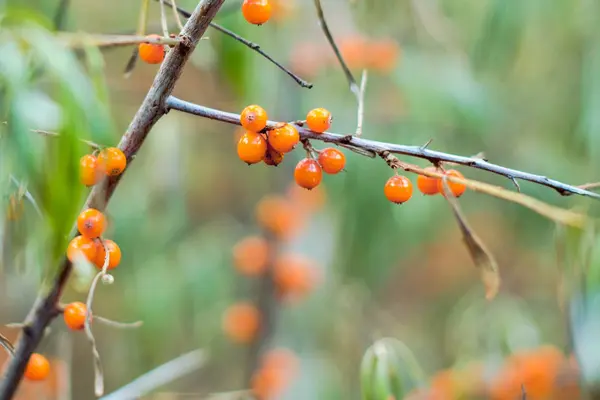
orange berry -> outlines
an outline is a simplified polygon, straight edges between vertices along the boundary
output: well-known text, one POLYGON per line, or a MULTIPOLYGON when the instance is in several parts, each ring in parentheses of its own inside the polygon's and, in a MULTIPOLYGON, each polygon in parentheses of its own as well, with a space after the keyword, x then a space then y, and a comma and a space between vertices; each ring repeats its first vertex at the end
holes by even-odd
POLYGON ((276 369, 281 370, 286 372, 290 375, 296 371, 298 364, 298 360, 295 354, 291 351, 287 349, 283 348, 276 348, 271 350, 270 350, 263 355, 261 362, 262 367, 266 369, 276 369))
POLYGON ((243 239, 236 244, 233 249, 233 263, 238 272, 247 276, 257 276, 263 274, 266 269, 269 256, 269 247, 268 243, 264 238, 256 236, 251 236, 243 239))
POLYGON ((387 199, 392 202, 399 204, 403 203, 407 201, 411 198, 413 190, 411 181, 404 176, 395 175, 388 180, 385 185, 384 189, 384 193, 387 199))
POLYGON ((294 126, 289 124, 285 124, 285 125, 279 128, 269 131, 268 135, 268 139, 269 143, 273 149, 281 153, 285 153, 289 152, 297 145, 300 140, 299 134, 297 130, 294 126))
POLYGON ((78 302, 74 302, 65 306, 63 313, 63 316, 66 326, 72 330, 80 330, 84 328, 84 326, 87 314, 87 307, 84 303, 78 302))
POLYGON ((92 186, 96 184, 101 180, 102 176, 98 163, 98 159, 93 155, 89 154, 84 156, 80 159, 80 179, 82 183, 87 186, 92 186))
POLYGON ((260 400, 267 399, 272 399, 280 395, 287 385, 294 374, 297 362, 295 355, 288 350, 282 349, 276 349, 270 351, 263 356, 260 369, 255 373, 252 379, 251 384, 253 394, 260 400))
POLYGON ((302 223, 301 214, 296 208, 294 204, 282 196, 269 195, 260 200, 256 208, 256 217, 259 224, 264 228, 279 238, 288 238, 297 232, 302 223))
POLYGON ((104 246, 100 243, 97 244, 97 254, 94 260, 95 265, 100 269, 103 268, 106 256, 106 250, 108 250, 109 258, 109 263, 107 269, 110 270, 116 268, 120 263, 122 254, 120 248, 113 240, 104 239, 104 246))
POLYGON ((250 105, 245 108, 242 112, 240 116, 240 121, 242 126, 247 130, 253 132, 259 132, 265 128, 267 123, 268 117, 266 111, 261 107, 257 105, 250 105))
POLYGON ((322 133, 329 129, 331 125, 332 121, 332 117, 330 112, 323 108, 317 108, 312 110, 307 114, 306 121, 309 129, 317 133, 322 133))
POLYGON ((238 142, 237 148, 237 152, 240 159, 248 164, 248 165, 257 163, 263 160, 267 151, 267 143, 263 135, 253 132, 245 132, 238 142))
POLYGON ((97 245, 92 239, 82 236, 78 236, 73 239, 70 242, 67 249, 67 258, 74 263, 80 253, 83 254, 88 261, 92 262, 95 260, 97 253, 97 245))
MULTIPOLYGON (((455 197, 460 197, 466 190, 466 185, 462 183, 453 182, 449 180, 446 180, 448 187, 455 197)), ((447 170, 444 175, 455 177, 460 179, 464 179, 464 176, 459 171, 455 170, 447 170)), ((445 193, 442 179, 438 179, 438 189, 441 194, 445 196, 445 193)))
MULTIPOLYGON (((144 43, 140 43, 138 47, 138 52, 141 59, 145 62, 149 64, 158 64, 162 62, 165 56, 165 50, 163 45, 159 44, 144 43)), ((155 34, 146 36, 149 38, 159 38, 162 36, 155 34)))
MULTIPOLYGON (((420 191, 426 195, 434 195, 440 192, 438 184, 439 184, 440 178, 434 178, 422 175, 417 175, 417 186, 420 191)), ((437 168, 433 167, 428 167, 424 169, 432 172, 439 172, 437 168)))
POLYGON ((289 299, 298 299, 307 295, 313 288, 316 284, 318 276, 312 261, 302 256, 291 254, 287 254, 279 257, 274 264, 273 279, 279 294, 283 297, 289 299))
POLYGON ((332 174, 336 174, 343 170, 345 166, 346 159, 344 154, 340 150, 333 148, 327 148, 322 150, 319 154, 318 161, 322 168, 325 173, 332 174))
POLYGON ((233 305, 226 310, 223 320, 223 329, 227 336, 234 342, 246 344, 251 342, 255 339, 260 327, 260 312, 254 305, 242 302, 233 305))
POLYGON ((369 50, 367 62, 367 68, 381 71, 385 73, 392 71, 396 65, 400 57, 400 49, 398 43, 392 39, 380 39, 382 40, 372 41, 369 45, 369 50))
POLYGON ((244 17, 249 23, 257 25, 261 25, 265 23, 270 19, 272 12, 272 8, 269 0, 244 0, 242 4, 242 13, 244 17))
POLYGON ((282 162, 284 158, 284 154, 281 153, 275 150, 270 146, 268 146, 267 151, 263 160, 265 164, 272 166, 277 166, 282 162))
POLYGON ((39 381, 43 380, 47 378, 50 372, 50 363, 45 357, 40 354, 36 353, 32 353, 28 361, 24 374, 25 378, 32 381, 39 381))
POLYGON ((127 160, 125 155, 119 148, 113 147, 109 147, 111 148, 106 148, 101 151, 98 157, 98 162, 100 170, 104 172, 108 176, 117 176, 121 174, 125 169, 127 164, 127 160))
POLYGON ((305 158, 298 163, 295 169, 294 173, 294 177, 296 182, 299 186, 304 188, 310 190, 318 186, 322 179, 322 168, 316 160, 309 158, 305 158))
POLYGON ((78 229, 82 236, 93 239, 101 236, 104 232, 106 228, 106 219, 103 213, 93 208, 89 208, 80 213, 77 219, 77 225, 78 229))

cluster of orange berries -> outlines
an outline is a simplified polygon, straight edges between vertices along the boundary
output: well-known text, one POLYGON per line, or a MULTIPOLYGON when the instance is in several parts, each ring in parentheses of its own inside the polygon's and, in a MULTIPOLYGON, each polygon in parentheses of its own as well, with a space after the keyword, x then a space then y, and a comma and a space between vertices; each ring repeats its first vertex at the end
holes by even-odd
POLYGON ((475 362, 460 370, 445 370, 438 373, 431 379, 429 388, 424 390, 418 390, 408 395, 407 400, 474 398, 488 398, 492 400, 511 400, 523 397, 523 386, 525 389, 527 398, 560 400, 581 398, 578 383, 579 371, 574 357, 566 357, 559 349, 549 346, 544 346, 536 349, 523 351, 514 354, 507 358, 502 366, 492 379, 486 379, 483 366, 475 362))
MULTIPOLYGON (((396 175, 390 178, 386 183, 384 187, 384 193, 387 199, 392 202, 397 204, 401 204, 407 201, 412 197, 413 191, 413 187, 412 183, 406 176, 396 175)), ((417 187, 422 194, 427 195, 435 195, 439 193, 445 195, 442 179, 430 177, 423 175, 418 175, 417 180, 417 187)), ((447 180, 447 184, 451 193, 456 197, 460 197, 466 190, 466 184, 454 182, 447 180)), ((443 173, 447 176, 463 179, 465 178, 459 171, 453 170, 448 170, 443 173)), ((425 169, 434 172, 442 172, 433 167, 429 167, 425 169)))
MULTIPOLYGON (((293 150, 300 141, 300 136, 297 129, 291 124, 287 123, 280 124, 272 129, 267 128, 268 117, 266 111, 258 105, 250 105, 243 110, 240 116, 240 123, 246 131, 239 139, 237 147, 238 158, 250 165, 263 161, 268 165, 276 166, 282 162, 285 154, 293 150)), ((318 156, 317 161, 310 155, 299 162, 295 168, 294 177, 297 184, 302 187, 309 190, 313 189, 320 184, 323 172, 330 174, 336 174, 344 169, 346 161, 345 155, 336 148, 327 148, 316 152, 318 156)), ((332 119, 331 113, 323 108, 317 108, 310 111, 306 117, 306 124, 314 133, 321 134, 331 127, 332 119)))
POLYGON ((98 155, 94 154, 88 154, 83 156, 80 160, 79 173, 80 171, 80 181, 88 187, 97 184, 105 176, 113 177, 121 174, 126 169, 127 161, 125 154, 118 148, 114 147, 108 147, 98 152, 98 155))

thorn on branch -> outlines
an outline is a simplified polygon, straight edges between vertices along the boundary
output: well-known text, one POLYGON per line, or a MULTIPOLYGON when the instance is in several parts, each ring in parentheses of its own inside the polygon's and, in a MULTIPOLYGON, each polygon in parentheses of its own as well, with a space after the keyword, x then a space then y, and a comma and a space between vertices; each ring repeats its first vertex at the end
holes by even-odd
POLYGON ((14 347, 11 341, 7 338, 4 335, 0 334, 0 346, 1 346, 8 352, 11 357, 14 357, 14 347))
POLYGON ((517 192, 521 193, 521 189, 520 186, 518 182, 515 177, 509 176, 509 178, 512 182, 516 188, 517 192))
POLYGON ((427 142, 420 147, 422 151, 423 150, 424 150, 428 148, 428 146, 432 143, 433 139, 434 138, 430 138, 427 142))

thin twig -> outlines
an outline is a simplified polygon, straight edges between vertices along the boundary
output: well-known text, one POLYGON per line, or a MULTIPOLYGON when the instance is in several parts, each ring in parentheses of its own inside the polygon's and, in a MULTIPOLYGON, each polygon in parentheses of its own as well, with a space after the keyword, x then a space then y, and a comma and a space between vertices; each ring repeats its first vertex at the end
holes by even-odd
POLYGON ((9 354, 12 358, 14 355, 14 347, 11 342, 10 340, 0 333, 0 346, 4 348, 9 354))
POLYGON ((41 210, 32 194, 26 189, 26 185, 20 182, 11 174, 10 177, 11 181, 19 188, 19 192, 21 192, 24 197, 31 203, 39 217, 43 217, 41 210))
POLYGON ((169 37, 168 25, 165 7, 164 1, 160 0, 162 1, 159 1, 160 6, 161 18, 161 25, 164 37, 169 37))
MULTIPOLYGON (((200 0, 192 16, 185 25, 181 35, 184 39, 169 52, 161 66, 148 93, 119 144, 119 148, 126 154, 129 167, 135 155, 143 144, 149 132, 156 123, 166 112, 165 102, 171 93, 186 63, 209 24, 223 4, 224 0, 200 0)), ((46 328, 58 314, 56 309, 60 296, 74 268, 66 256, 63 256, 62 262, 57 268, 58 272, 49 286, 49 290, 41 293, 27 316, 22 334, 16 344, 15 355, 7 365, 5 374, 0 383, 0 400, 8 400, 13 397, 24 372, 27 361, 43 336, 46 328)), ((120 176, 108 179, 93 188, 83 209, 92 208, 104 211, 123 175, 120 176)), ((78 231, 73 226, 72 237, 78 231)))
MULTIPOLYGON (((287 74, 293 79, 302 87, 310 89, 314 85, 304 80, 292 72, 263 51, 258 44, 252 42, 236 34, 230 30, 211 21, 210 26, 215 29, 224 34, 243 44, 261 55, 287 74)), ((190 17, 190 13, 167 0, 156 0, 158 1, 162 1, 167 5, 173 6, 182 16, 188 18, 190 17)))
POLYGON ((126 400, 138 398, 154 390, 159 387, 171 382, 202 367, 207 362, 207 356, 203 350, 195 350, 176 358, 148 372, 112 393, 102 397, 102 400, 126 400))
POLYGON ((175 19, 178 27, 180 31, 183 29, 183 25, 179 14, 178 7, 176 3, 176 0, 172 0, 171 3, 174 16, 175 19))
MULTIPOLYGON (((149 4, 150 0, 142 0, 142 4, 139 17, 137 31, 136 30, 137 35, 141 36, 145 35, 146 31, 148 18, 149 4)), ((137 62, 139 49, 137 45, 133 50, 131 55, 126 65, 124 73, 124 77, 127 78, 129 77, 134 69, 137 62)))
POLYGON ((361 136, 362 132, 364 116, 364 100, 367 82, 368 74, 365 68, 362 73, 359 95, 357 111, 357 123, 356 136, 361 136))
MULTIPOLYGON (((58 133, 44 130, 34 129, 30 129, 31 132, 37 133, 44 136, 51 137, 57 137, 61 135, 58 133)), ((92 148, 96 150, 99 150, 106 146, 101 145, 88 140, 83 139, 79 139, 79 140, 92 148)))
POLYGON ((315 7, 316 9, 319 22, 324 34, 336 56, 340 65, 342 68, 349 85, 351 91, 356 97, 358 103, 360 104, 360 90, 358 85, 356 81, 344 59, 335 41, 326 21, 323 10, 320 0, 314 0, 315 7))
MULTIPOLYGON (((428 149, 421 146, 403 145, 364 139, 341 134, 327 133, 317 134, 302 127, 297 127, 302 139, 318 140, 343 146, 355 151, 359 150, 379 154, 384 151, 424 159, 434 164, 438 164, 447 162, 486 171, 509 178, 519 179, 551 188, 561 194, 570 193, 589 197, 600 200, 600 194, 538 175, 513 169, 490 163, 482 159, 456 155, 428 149)), ((168 109, 173 109, 211 119, 233 124, 240 125, 240 114, 226 112, 187 102, 172 96, 167 99, 166 105, 168 109)), ((479 187, 480 191, 487 192, 488 187, 499 188, 495 186, 485 184, 479 187)), ((268 130, 277 126, 278 122, 269 121, 267 125, 268 130)), ((494 189, 495 196, 507 199, 505 195, 499 196, 498 191, 494 189)), ((453 181, 460 182, 458 178, 449 178, 453 181)))
POLYGON ((124 46, 134 45, 142 43, 162 44, 172 46, 179 44, 183 39, 180 37, 149 37, 141 35, 114 35, 92 34, 77 34, 65 32, 61 32, 57 34, 57 38, 65 42, 68 46, 73 48, 89 46, 103 47, 124 46))
POLYGON ((141 327, 143 325, 143 321, 137 321, 129 323, 126 323, 115 321, 102 317, 96 315, 95 317, 94 315, 94 321, 96 321, 105 324, 105 325, 121 329, 132 329, 141 327))

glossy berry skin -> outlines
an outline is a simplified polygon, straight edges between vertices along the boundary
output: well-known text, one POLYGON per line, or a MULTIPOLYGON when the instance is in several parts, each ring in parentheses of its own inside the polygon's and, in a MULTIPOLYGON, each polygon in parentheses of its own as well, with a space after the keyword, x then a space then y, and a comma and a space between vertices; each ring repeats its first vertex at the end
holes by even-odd
POLYGON ((267 151, 267 142, 263 135, 253 132, 245 132, 238 142, 237 149, 238 157, 243 161, 250 165, 260 162, 263 160, 267 151))
POLYGON ((269 145, 268 148, 264 158, 264 163, 270 166, 277 166, 282 162, 284 158, 284 154, 278 152, 271 147, 269 145))
POLYGON ((63 317, 65 324, 69 329, 74 330, 83 330, 85 322, 87 313, 87 307, 84 303, 78 302, 74 302, 65 306, 63 313, 63 317))
POLYGON ((40 381, 45 380, 48 376, 50 372, 50 363, 45 357, 40 354, 36 353, 32 353, 29 359, 24 372, 24 376, 27 380, 34 381, 40 381))
POLYGON ((106 219, 103 213, 93 208, 89 208, 80 213, 77 219, 77 225, 78 229, 82 236, 92 239, 100 237, 104 232, 106 228, 106 219))
POLYGON ((242 112, 240 116, 240 121, 242 126, 248 131, 255 132, 259 132, 263 130, 266 126, 268 118, 266 111, 261 107, 257 105, 250 105, 245 108, 242 112))
POLYGON ((340 150, 333 148, 326 148, 321 151, 318 158, 318 161, 322 168, 325 173, 332 174, 336 174, 343 170, 345 166, 346 160, 345 156, 340 150))
POLYGON ((93 263, 100 269, 103 268, 106 256, 105 246, 108 251, 109 255, 109 263, 107 269, 111 270, 117 267, 120 263, 122 254, 120 248, 113 240, 104 239, 104 247, 101 243, 97 243, 97 253, 93 263))
POLYGON ((242 13, 247 22, 257 25, 261 25, 265 23, 270 19, 272 12, 272 7, 269 0, 244 0, 242 4, 242 13))
POLYGON ((413 191, 413 187, 411 181, 406 177, 397 175, 390 178, 386 183, 384 189, 384 193, 387 199, 392 202, 398 204, 404 203, 409 200, 412 196, 413 191))
MULTIPOLYGON (((453 195, 458 198, 466 191, 466 186, 465 184, 453 182, 449 180, 446 180, 448 186, 453 195)), ((444 175, 452 176, 457 178, 464 179, 464 176, 459 171, 455 170, 447 170, 444 175)), ((445 193, 442 179, 438 179, 438 189, 441 194, 445 196, 445 193)))
POLYGON ((97 255, 97 245, 93 239, 87 238, 83 236, 76 236, 69 244, 67 250, 67 257, 71 262, 75 262, 79 254, 83 254, 88 261, 92 262, 96 259, 97 255))
POLYGON ((294 173, 294 177, 296 182, 299 186, 304 188, 310 190, 318 186, 322 179, 322 168, 316 160, 309 158, 305 158, 298 163, 295 169, 294 173))
MULTIPOLYGON (((140 43, 138 47, 138 53, 141 59, 145 62, 149 64, 157 64, 161 63, 164 59, 165 55, 165 50, 163 45, 159 44, 144 43, 140 43)), ((158 38, 162 36, 155 34, 146 36, 149 38, 158 38)))
POLYGON ((289 152, 297 145, 300 140, 299 134, 296 128, 290 124, 286 124, 279 128, 269 131, 268 136, 268 140, 271 147, 275 150, 281 153, 285 153, 289 152))
POLYGON ((119 148, 111 147, 102 150, 98 157, 98 163, 101 170, 103 172, 108 176, 118 176, 125 170, 127 163, 126 156, 119 148))
POLYGON ((80 166, 79 170, 80 174, 80 181, 86 186, 92 186, 96 184, 100 181, 102 177, 102 173, 100 170, 98 160, 94 155, 89 154, 84 156, 80 160, 80 166))
POLYGON ((326 131, 330 128, 332 122, 332 118, 331 113, 327 110, 323 108, 317 108, 310 111, 307 115, 306 119, 306 123, 309 129, 317 133, 322 133, 326 131))
MULTIPOLYGON (((440 193, 439 187, 439 183, 440 179, 438 178, 434 178, 422 175, 417 175, 417 187, 422 194, 427 195, 434 195, 440 193)), ((439 172, 437 168, 433 167, 428 167, 424 169, 432 172, 439 172)))

